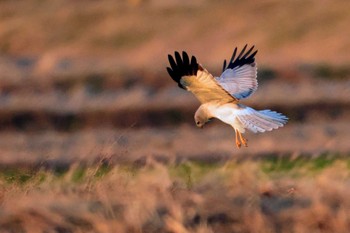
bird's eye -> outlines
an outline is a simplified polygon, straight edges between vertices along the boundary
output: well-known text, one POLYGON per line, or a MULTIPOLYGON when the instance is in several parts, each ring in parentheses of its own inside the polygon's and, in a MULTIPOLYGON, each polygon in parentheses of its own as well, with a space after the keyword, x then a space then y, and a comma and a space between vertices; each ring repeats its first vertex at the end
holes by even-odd
POLYGON ((201 122, 197 121, 196 124, 199 125, 200 123, 201 122))

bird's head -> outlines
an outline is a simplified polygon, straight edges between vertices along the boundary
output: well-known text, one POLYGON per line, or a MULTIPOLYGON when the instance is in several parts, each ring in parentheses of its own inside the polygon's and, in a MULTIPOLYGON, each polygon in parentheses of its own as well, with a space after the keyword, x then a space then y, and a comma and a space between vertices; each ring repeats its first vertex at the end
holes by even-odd
POLYGON ((206 110, 200 107, 196 112, 194 118, 195 122, 197 127, 202 128, 203 128, 204 125, 210 120, 208 116, 207 111, 204 111, 206 110))

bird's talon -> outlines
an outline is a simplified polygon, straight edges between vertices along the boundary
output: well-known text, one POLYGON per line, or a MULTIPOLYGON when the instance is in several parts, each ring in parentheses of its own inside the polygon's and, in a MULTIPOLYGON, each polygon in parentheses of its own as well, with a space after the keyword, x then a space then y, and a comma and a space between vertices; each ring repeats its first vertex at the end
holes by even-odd
POLYGON ((245 147, 248 147, 247 141, 249 141, 245 138, 244 138, 240 132, 238 132, 238 136, 239 136, 241 142, 242 142, 245 147))

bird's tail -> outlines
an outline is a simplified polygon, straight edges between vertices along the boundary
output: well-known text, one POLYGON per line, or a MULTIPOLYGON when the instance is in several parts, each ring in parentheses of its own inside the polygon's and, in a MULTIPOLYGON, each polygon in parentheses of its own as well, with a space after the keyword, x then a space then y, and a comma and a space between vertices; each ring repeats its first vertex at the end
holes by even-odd
POLYGON ((287 117, 280 113, 274 111, 268 110, 262 110, 258 111, 251 108, 245 106, 244 111, 237 115, 238 120, 244 125, 244 127, 255 133, 260 132, 270 131, 277 128, 281 127, 287 123, 288 119, 287 117))

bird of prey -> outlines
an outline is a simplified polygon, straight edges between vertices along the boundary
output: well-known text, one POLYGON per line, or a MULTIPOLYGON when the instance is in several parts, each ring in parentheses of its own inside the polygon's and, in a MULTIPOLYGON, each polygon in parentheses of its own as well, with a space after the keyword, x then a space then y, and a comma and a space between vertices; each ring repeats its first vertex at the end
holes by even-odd
POLYGON ((255 57, 257 50, 254 51, 254 46, 247 50, 246 44, 237 57, 237 46, 234 50, 232 57, 228 63, 224 59, 223 68, 223 72, 220 77, 215 77, 199 64, 195 56, 189 57, 186 52, 182 52, 182 56, 176 51, 174 56, 168 55, 170 65, 167 70, 172 79, 177 82, 179 87, 192 92, 201 103, 194 116, 195 122, 198 127, 202 128, 206 122, 213 118, 216 118, 234 127, 235 133, 236 144, 239 149, 242 144, 247 147, 247 140, 241 135, 247 129, 255 133, 269 131, 281 127, 287 123, 288 118, 280 113, 269 110, 255 110, 238 102, 241 100, 248 97, 257 90, 258 85, 257 78, 257 66, 255 62, 255 57))

